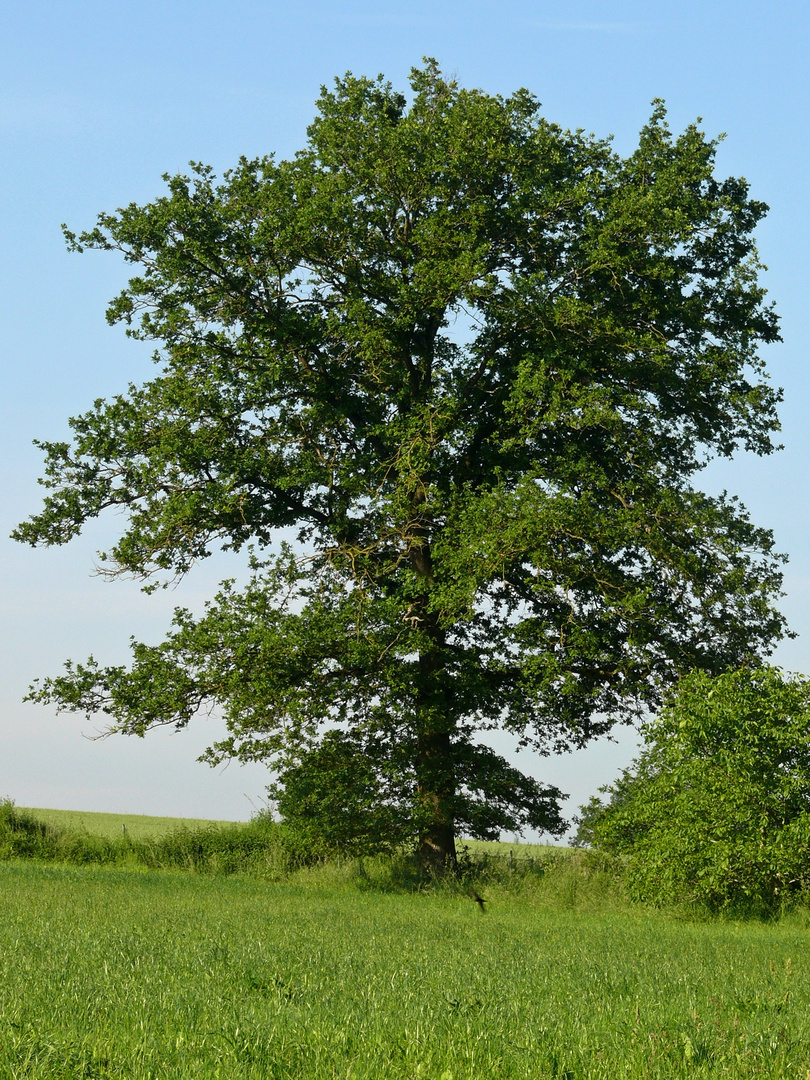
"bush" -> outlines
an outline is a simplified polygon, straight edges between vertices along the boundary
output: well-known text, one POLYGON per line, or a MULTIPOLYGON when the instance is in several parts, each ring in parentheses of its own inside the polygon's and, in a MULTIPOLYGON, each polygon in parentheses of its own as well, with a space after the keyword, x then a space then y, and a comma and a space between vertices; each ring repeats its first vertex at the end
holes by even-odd
POLYGON ((628 885, 634 898, 658 904, 686 902, 704 904, 711 909, 770 914, 810 888, 810 682, 767 668, 733 672, 714 677, 698 672, 685 679, 671 696, 658 719, 644 728, 646 747, 631 767, 606 792, 607 800, 594 800, 581 810, 578 841, 612 853, 628 856, 628 885))
POLYGON ((49 857, 53 847, 53 838, 49 827, 37 820, 33 815, 17 809, 11 800, 5 799, 0 804, 0 858, 31 857, 49 857))

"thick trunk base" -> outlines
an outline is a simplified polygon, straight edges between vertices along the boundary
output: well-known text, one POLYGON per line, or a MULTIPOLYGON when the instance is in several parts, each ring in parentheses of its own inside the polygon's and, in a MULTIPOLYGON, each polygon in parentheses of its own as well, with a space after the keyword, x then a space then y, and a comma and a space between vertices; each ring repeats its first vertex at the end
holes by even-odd
POLYGON ((456 855, 454 828, 450 827, 434 830, 430 835, 421 836, 419 844, 419 865, 421 875, 427 879, 438 879, 456 872, 458 866, 456 855))

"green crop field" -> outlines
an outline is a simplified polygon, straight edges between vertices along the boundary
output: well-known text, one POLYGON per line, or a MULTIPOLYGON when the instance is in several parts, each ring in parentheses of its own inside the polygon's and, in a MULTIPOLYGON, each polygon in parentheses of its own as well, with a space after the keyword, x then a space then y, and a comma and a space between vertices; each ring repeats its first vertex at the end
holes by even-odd
POLYGON ((228 826, 233 823, 197 819, 165 817, 47 809, 37 808, 21 808, 47 824, 66 830, 85 831, 93 835, 112 838, 121 836, 125 825, 126 833, 135 839, 150 839, 162 836, 171 831, 180 828, 192 829, 213 826, 228 826))
MULTIPOLYGON (((91 835, 117 839, 124 831, 134 839, 154 839, 179 829, 205 829, 211 827, 230 827, 234 822, 217 820, 92 812, 20 807, 21 811, 59 829, 87 832, 91 835)), ((550 850, 563 852, 571 850, 562 845, 526 843, 522 841, 505 843, 471 840, 463 840, 463 846, 476 853, 488 852, 502 854, 512 851, 516 859, 535 858, 550 850)))
POLYGON ((459 887, 409 893, 351 864, 298 871, 279 883, 241 875, 223 876, 105 867, 74 867, 11 860, 0 865, 0 1077, 73 1080, 169 1078, 407 1080, 488 1080, 492 1078, 749 1077, 807 1080, 810 1073, 810 961, 807 915, 801 911, 777 924, 686 921, 629 908, 604 896, 571 877, 572 860, 558 861, 559 876, 528 877, 517 891, 492 881, 485 915, 459 887))

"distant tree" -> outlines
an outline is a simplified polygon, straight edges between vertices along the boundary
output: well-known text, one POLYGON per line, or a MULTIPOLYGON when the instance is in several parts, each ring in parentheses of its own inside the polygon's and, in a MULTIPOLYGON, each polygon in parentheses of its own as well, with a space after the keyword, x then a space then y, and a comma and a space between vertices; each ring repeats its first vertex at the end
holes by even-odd
POLYGON ((505 99, 459 88, 430 61, 412 73, 410 102, 387 82, 347 76, 322 93, 306 147, 290 161, 244 160, 219 183, 204 165, 167 179, 168 193, 150 204, 101 215, 93 231, 68 238, 71 247, 120 251, 138 271, 107 312, 133 336, 159 342, 157 377, 72 420, 73 442, 45 443, 45 508, 13 534, 32 545, 64 544, 104 509, 123 512, 122 535, 103 563, 110 575, 182 575, 217 545, 234 550, 255 544, 251 582, 242 590, 227 582, 200 618, 180 609, 162 645, 133 644, 132 667, 99 667, 93 659, 32 688, 33 699, 110 718, 110 731, 142 735, 154 725, 185 726, 199 710, 220 709, 231 733, 207 752, 208 761, 260 759, 281 773, 326 829, 343 806, 320 781, 359 769, 359 794, 350 815, 361 835, 398 806, 399 835, 417 837, 423 869, 436 874, 454 863, 456 828, 487 837, 502 828, 562 830, 557 789, 536 784, 475 739, 500 728, 545 754, 581 745, 658 702, 664 689, 685 670, 757 663, 785 628, 775 609, 781 577, 770 533, 754 527, 737 501, 700 494, 689 482, 712 454, 771 453, 778 395, 765 380, 757 346, 777 339, 777 321, 759 286, 752 231, 766 209, 740 180, 714 178, 715 144, 693 126, 673 138, 659 102, 633 153, 624 159, 605 141, 548 123, 524 89, 505 99), (278 546, 280 530, 298 528, 298 547, 278 546))
POLYGON ((629 857, 628 877, 635 897, 653 902, 699 901, 715 909, 733 905, 768 911, 782 904, 792 892, 810 888, 810 681, 767 668, 726 673, 713 678, 705 673, 692 673, 674 692, 659 717, 645 728, 646 746, 635 763, 614 784, 602 790, 607 800, 594 800, 583 809, 578 840, 629 857))

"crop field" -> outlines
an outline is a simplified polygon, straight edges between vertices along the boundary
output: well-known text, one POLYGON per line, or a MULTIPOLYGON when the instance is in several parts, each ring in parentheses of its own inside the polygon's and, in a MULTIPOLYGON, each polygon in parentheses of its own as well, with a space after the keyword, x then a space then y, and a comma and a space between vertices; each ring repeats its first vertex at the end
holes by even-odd
POLYGON ((545 876, 527 876, 520 890, 491 881, 484 915, 460 886, 410 893, 356 865, 314 867, 276 883, 244 875, 221 876, 110 867, 79 867, 14 860, 0 863, 0 1078, 83 1080, 214 1077, 263 1080, 480 1080, 492 1078, 562 1078, 751 1077, 807 1080, 810 1075, 810 919, 801 911, 774 924, 687 921, 627 907, 572 876, 570 859, 545 876))
POLYGON ((101 837, 116 838, 122 836, 122 827, 125 826, 126 833, 134 839, 153 839, 179 828, 191 829, 222 826, 228 827, 233 823, 197 819, 75 811, 34 808, 22 808, 44 823, 60 828, 87 832, 101 837))

